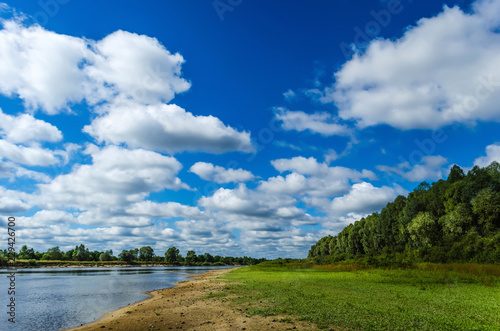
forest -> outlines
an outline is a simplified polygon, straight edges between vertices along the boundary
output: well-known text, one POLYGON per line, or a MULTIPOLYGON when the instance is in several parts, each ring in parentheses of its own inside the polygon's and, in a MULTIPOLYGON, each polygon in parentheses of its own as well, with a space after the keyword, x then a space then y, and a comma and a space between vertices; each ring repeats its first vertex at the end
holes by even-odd
MULTIPOLYGON (((185 257, 181 255, 179 249, 174 246, 167 249, 164 255, 156 255, 153 248, 149 246, 127 250, 124 250, 115 257, 112 250, 100 251, 91 251, 82 244, 64 252, 58 247, 49 248, 46 252, 39 252, 24 245, 15 256, 16 260, 29 260, 31 265, 36 265, 38 261, 48 261, 83 262, 109 262, 120 261, 128 263, 163 263, 177 265, 253 265, 266 260, 264 259, 258 259, 245 256, 243 257, 223 257, 218 255, 214 256, 208 253, 201 254, 197 255, 193 250, 188 251, 185 257)), ((12 260, 14 256, 5 250, 0 250, 0 264, 5 265, 8 259, 12 260)))
POLYGON ((325 236, 309 249, 308 259, 314 263, 322 264, 348 260, 363 260, 379 263, 383 262, 394 263, 434 262, 439 263, 455 262, 500 263, 500 163, 494 162, 484 168, 474 166, 467 174, 457 165, 453 166, 447 179, 431 183, 423 182, 406 197, 398 196, 394 201, 389 203, 379 212, 375 212, 347 226, 335 236, 325 236))

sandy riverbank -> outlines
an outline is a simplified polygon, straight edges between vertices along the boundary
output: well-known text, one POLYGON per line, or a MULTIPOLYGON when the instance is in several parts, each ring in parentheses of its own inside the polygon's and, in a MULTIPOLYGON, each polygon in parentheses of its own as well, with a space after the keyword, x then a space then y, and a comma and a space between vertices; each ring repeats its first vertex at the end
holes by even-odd
POLYGON ((224 279, 215 279, 233 269, 223 269, 210 271, 197 276, 190 280, 177 283, 176 287, 150 292, 149 294, 153 297, 108 313, 93 323, 70 329, 67 331, 110 330, 203 330, 289 330, 293 329, 310 330, 316 329, 305 322, 286 323, 280 322, 281 317, 274 316, 266 317, 246 315, 244 311, 239 310, 225 297, 206 297, 221 292, 225 285, 224 279))

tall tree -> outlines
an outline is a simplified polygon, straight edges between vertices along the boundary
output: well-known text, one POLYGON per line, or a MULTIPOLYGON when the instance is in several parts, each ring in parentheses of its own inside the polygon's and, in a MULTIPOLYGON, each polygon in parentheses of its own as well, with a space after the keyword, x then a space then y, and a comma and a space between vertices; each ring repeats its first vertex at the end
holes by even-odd
POLYGON ((180 262, 181 262, 182 257, 181 257, 179 249, 178 249, 174 246, 170 248, 169 248, 165 254, 165 260, 167 263, 176 264, 180 262))

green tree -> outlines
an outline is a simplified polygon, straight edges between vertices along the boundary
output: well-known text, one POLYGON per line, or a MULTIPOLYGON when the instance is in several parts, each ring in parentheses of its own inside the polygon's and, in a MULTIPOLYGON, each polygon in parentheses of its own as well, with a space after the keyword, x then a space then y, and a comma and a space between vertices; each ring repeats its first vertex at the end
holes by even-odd
POLYGON ((143 246, 145 247, 141 247, 139 251, 139 255, 138 257, 140 261, 152 261, 154 256, 154 249, 149 246, 143 246))
POLYGON ((433 245, 434 240, 434 236, 436 232, 436 225, 437 223, 433 217, 430 212, 421 212, 410 222, 408 226, 408 230, 410 237, 413 242, 417 247, 421 246, 425 247, 429 247, 433 245))
POLYGON ((496 192, 491 188, 485 188, 479 192, 475 198, 471 202, 473 211, 478 217, 478 222, 481 226, 484 234, 488 235, 493 232, 494 229, 500 227, 500 192, 496 192))
POLYGON ((169 248, 165 254, 165 260, 167 263, 176 264, 180 262, 182 258, 180 254, 180 251, 174 246, 170 248, 169 248))
POLYGON ((107 250, 109 251, 102 252, 99 256, 99 261, 111 261, 112 259, 113 254, 112 250, 107 250))
POLYGON ((132 262, 137 259, 134 253, 134 250, 130 249, 132 250, 122 250, 122 251, 118 256, 120 260, 127 262, 132 262))
POLYGON ((189 250, 191 251, 188 251, 185 258, 185 262, 188 264, 192 264, 196 262, 196 254, 194 250, 189 250))
POLYGON ((445 215, 439 219, 444 233, 449 239, 453 240, 459 237, 472 227, 474 220, 473 214, 469 204, 465 203, 459 203, 455 208, 445 215))
POLYGON ((35 259, 37 258, 33 248, 29 248, 25 245, 23 245, 18 255, 18 258, 24 260, 35 259))
POLYGON ((73 260, 73 257, 74 249, 71 249, 67 251, 63 254, 63 258, 61 259, 68 261, 73 260))
POLYGON ((63 252, 61 252, 59 247, 57 246, 55 247, 53 247, 47 250, 48 251, 44 254, 43 255, 42 259, 45 260, 61 260, 63 257, 63 252))
POLYGON ((88 261, 90 256, 90 253, 88 249, 86 249, 84 244, 79 245, 81 246, 76 246, 73 252, 73 260, 80 261, 88 261))

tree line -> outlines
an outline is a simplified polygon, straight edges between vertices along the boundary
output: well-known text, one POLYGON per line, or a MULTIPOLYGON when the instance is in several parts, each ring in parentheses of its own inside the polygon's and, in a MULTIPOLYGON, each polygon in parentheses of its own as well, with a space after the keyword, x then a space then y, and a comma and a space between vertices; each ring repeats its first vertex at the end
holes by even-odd
MULTIPOLYGON (((192 250, 188 251, 185 257, 181 255, 179 249, 174 246, 168 249, 164 255, 156 255, 153 248, 149 246, 127 250, 124 250, 115 257, 112 250, 100 251, 91 251, 82 244, 65 252, 61 250, 58 246, 50 248, 45 252, 39 252, 24 245, 16 255, 16 259, 23 260, 46 261, 99 261, 103 262, 122 261, 129 263, 164 263, 180 265, 253 265, 265 261, 265 258, 258 259, 245 256, 243 257, 223 257, 219 255, 212 256, 208 253, 198 255, 192 250)), ((6 262, 7 250, 0 250, 0 262, 6 262)))
POLYGON ((457 165, 453 166, 447 179, 431 183, 423 182, 406 197, 398 196, 394 201, 387 204, 380 212, 376 212, 346 227, 335 236, 325 236, 309 249, 308 259, 320 264, 352 259, 374 259, 374 261, 387 261, 408 263, 417 262, 434 262, 438 263, 457 262, 500 263, 500 163, 494 162, 485 168, 473 167, 467 174, 457 165))

